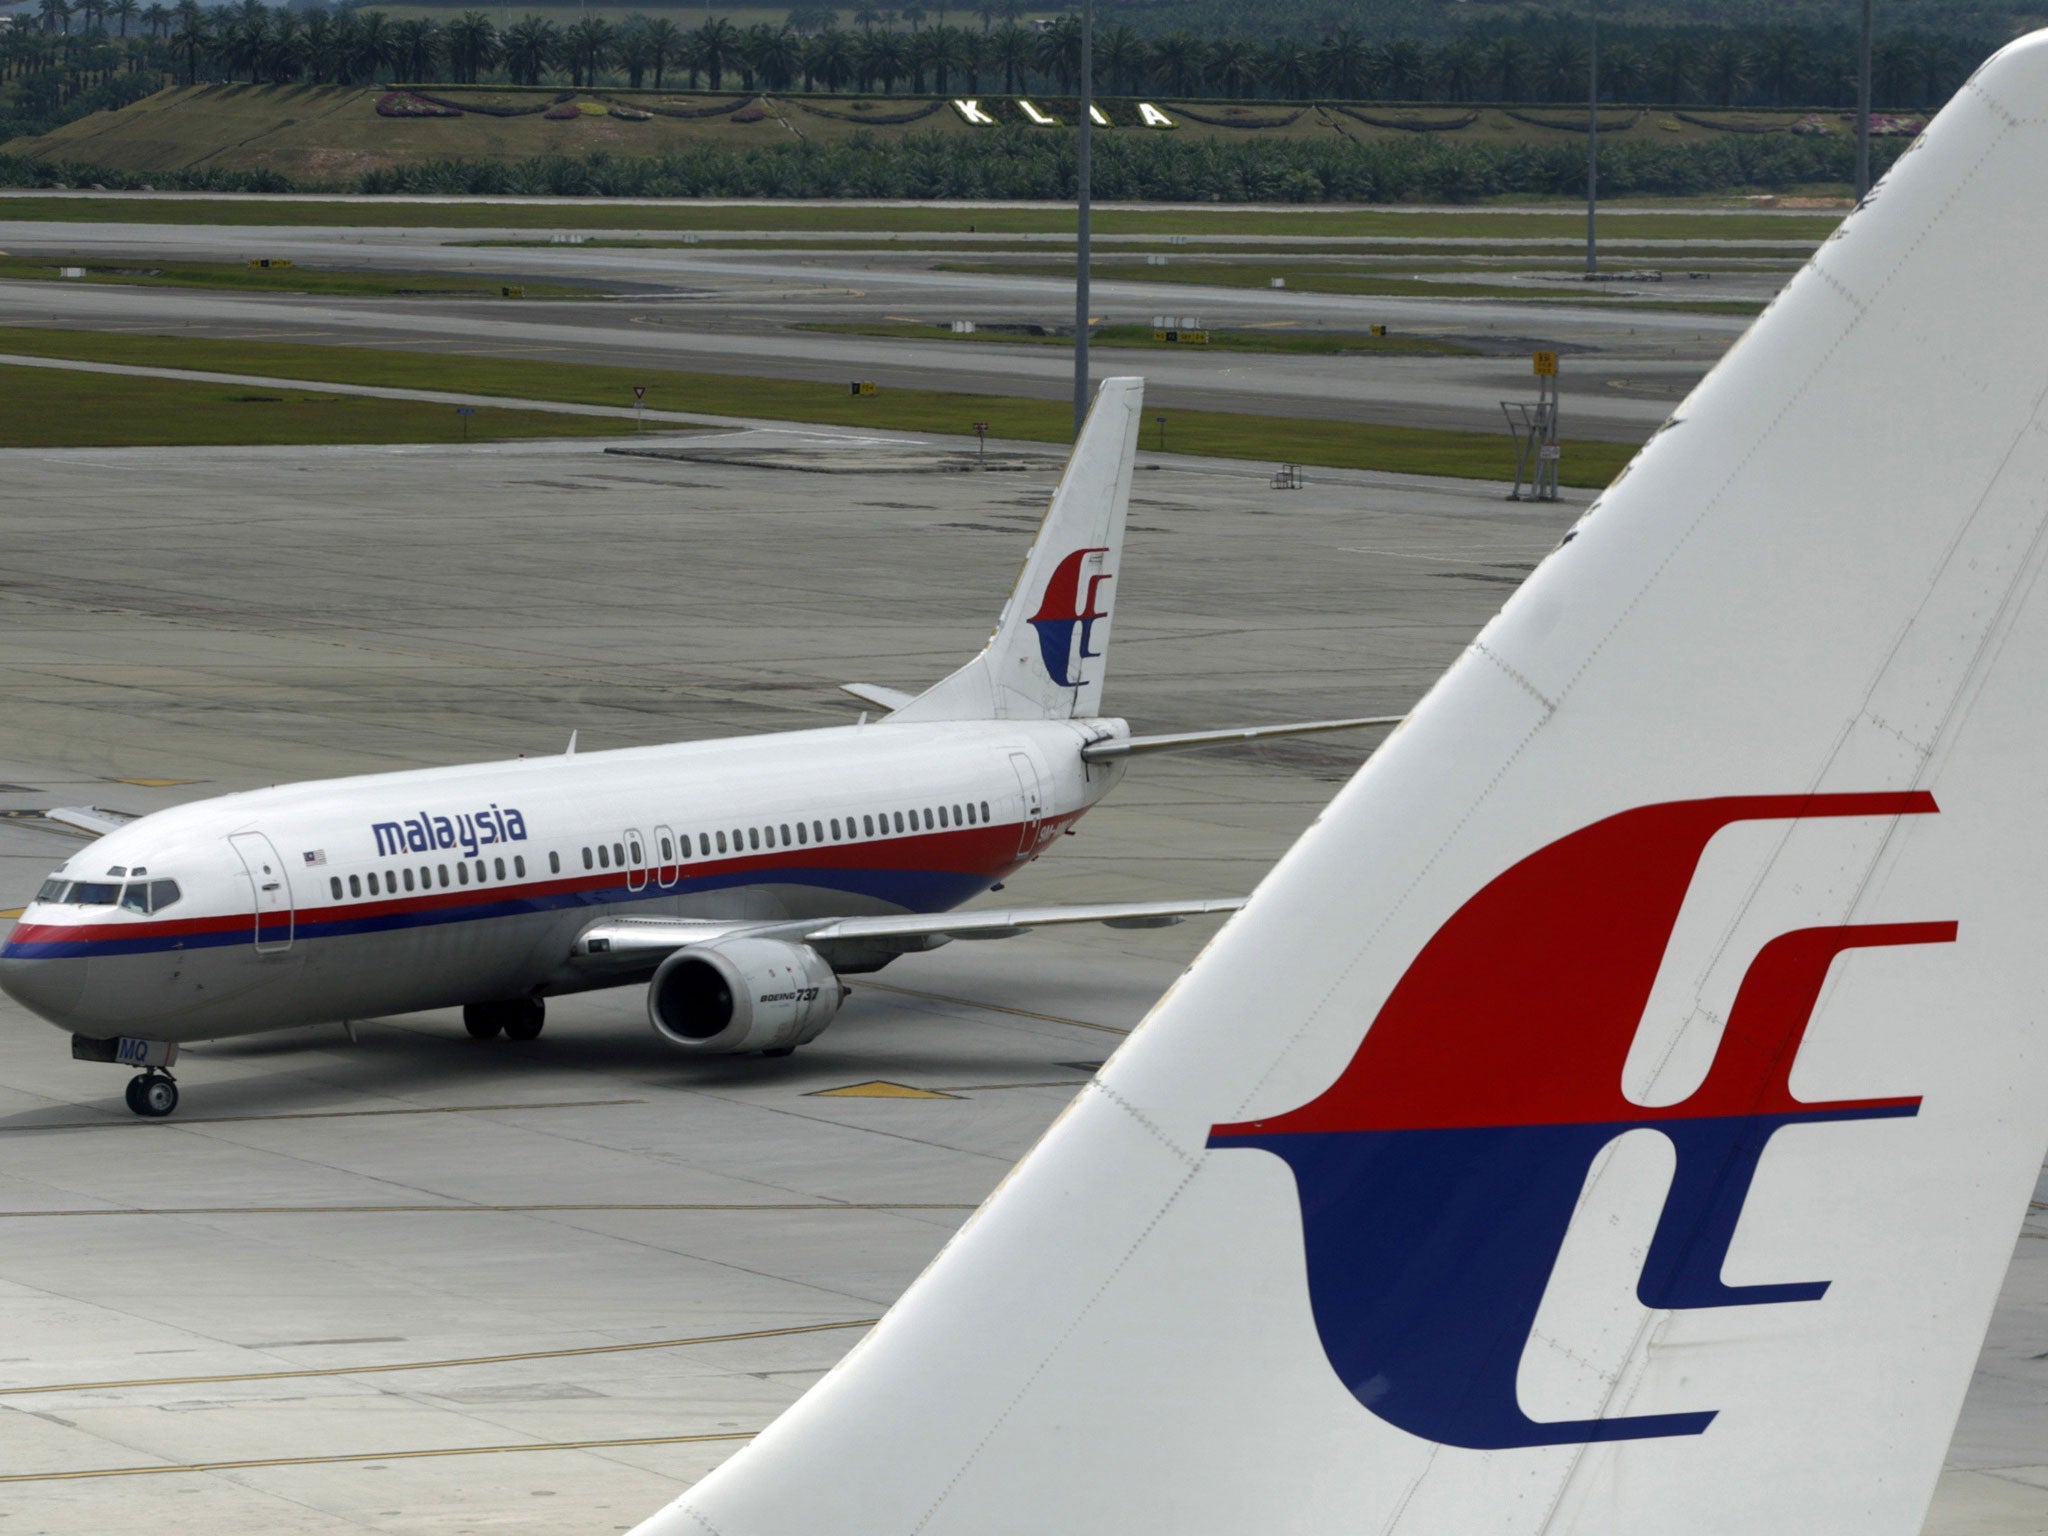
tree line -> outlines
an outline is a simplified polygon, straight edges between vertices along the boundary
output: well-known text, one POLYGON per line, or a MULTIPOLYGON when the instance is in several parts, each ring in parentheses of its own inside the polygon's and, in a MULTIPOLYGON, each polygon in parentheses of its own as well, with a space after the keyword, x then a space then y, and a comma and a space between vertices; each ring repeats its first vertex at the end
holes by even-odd
MULTIPOLYGON (((476 9, 442 20, 393 19, 378 9, 276 10, 256 0, 208 8, 196 0, 40 0, 34 23, 0 31, 0 80, 45 81, 34 97, 44 115, 124 74, 160 81, 341 84, 424 82, 881 93, 1072 92, 1079 74, 1080 22, 1072 16, 1024 26, 1011 0, 992 0, 954 24, 915 4, 888 9, 797 6, 781 24, 739 25, 716 15, 690 27, 663 13, 566 21, 531 12, 505 24, 476 9)), ((1313 39, 1172 31, 1146 36, 1122 21, 1098 28, 1093 41, 1097 90, 1126 96, 1433 101, 1580 102, 1586 95, 1589 41, 1581 26, 1553 21, 1475 29, 1438 43, 1403 34, 1377 40, 1344 26, 1313 39)), ((1839 30, 1789 26, 1648 28, 1614 26, 1600 52, 1601 96, 1610 101, 1729 107, 1846 106, 1855 100, 1855 40, 1839 30)), ((1926 109, 1945 101, 1989 46, 1966 34, 1916 30, 1881 35, 1873 55, 1875 97, 1887 108, 1926 109)))

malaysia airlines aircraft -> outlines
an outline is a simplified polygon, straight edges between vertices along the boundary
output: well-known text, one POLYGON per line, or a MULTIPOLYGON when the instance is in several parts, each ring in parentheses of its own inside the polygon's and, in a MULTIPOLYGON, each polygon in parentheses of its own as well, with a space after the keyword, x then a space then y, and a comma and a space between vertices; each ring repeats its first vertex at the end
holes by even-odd
POLYGON ((1037 926, 1081 922, 1148 927, 1238 907, 1237 900, 1163 901, 941 914, 1000 884, 1100 801, 1137 753, 1397 722, 1394 716, 1139 738, 1099 709, 1141 407, 1142 380, 1121 377, 1104 383, 992 640, 976 658, 918 697, 857 683, 847 690, 891 712, 872 724, 587 754, 364 776, 228 795, 121 822, 93 809, 50 813, 101 835, 49 878, 0 950, 0 987, 73 1036, 77 1057, 143 1067, 128 1085, 128 1106, 146 1117, 171 1114, 179 1095, 169 1070, 181 1042, 458 1005, 472 1036, 537 1037, 547 996, 645 981, 654 1031, 681 1052, 787 1054, 829 1025, 845 993, 839 978, 960 937, 1003 938, 1037 926))
POLYGON ((1918 1536, 2048 1140, 2048 326, 2048 32, 1988 62, 1496 617, 870 1335, 766 1431, 641 1529, 641 1536, 1752 1536, 1918 1536))

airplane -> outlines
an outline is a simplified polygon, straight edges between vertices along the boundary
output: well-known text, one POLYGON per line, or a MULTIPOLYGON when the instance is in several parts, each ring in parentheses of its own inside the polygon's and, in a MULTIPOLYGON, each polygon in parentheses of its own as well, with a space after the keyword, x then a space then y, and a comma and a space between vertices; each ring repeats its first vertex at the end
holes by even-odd
POLYGON ((1520 588, 880 1323, 753 1441, 637 1529, 640 1536, 1126 1536, 1330 1536, 1918 1536, 2048 1145, 2048 796, 2048 288, 2048 32, 2035 32, 1987 62, 1520 588))
POLYGON ((170 1070, 182 1043, 458 1005, 471 1036, 536 1039, 548 996, 645 982, 654 1032, 681 1053, 787 1055, 828 1027, 847 992, 842 979, 958 938, 998 938, 1076 921, 1144 928, 1237 908, 1229 898, 950 911, 1005 882, 1104 798, 1137 755, 1399 722, 1374 716, 1145 737, 1099 711, 1141 408, 1142 379, 1113 377, 1102 385, 994 634, 980 654, 918 696, 858 682, 845 689, 888 713, 852 726, 576 754, 465 765, 305 783, 222 796, 128 819, 91 807, 51 810, 50 818, 99 835, 46 880, 0 949, 0 989, 73 1037, 74 1057, 142 1068, 127 1084, 128 1108, 152 1119, 175 1111, 179 1090, 170 1070))

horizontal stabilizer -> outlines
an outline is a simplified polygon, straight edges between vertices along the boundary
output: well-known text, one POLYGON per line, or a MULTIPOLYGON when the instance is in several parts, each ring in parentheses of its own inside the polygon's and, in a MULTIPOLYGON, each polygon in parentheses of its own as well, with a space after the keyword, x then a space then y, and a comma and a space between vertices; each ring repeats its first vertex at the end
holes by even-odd
POLYGON ((96 838, 109 834, 138 819, 137 813, 88 806, 55 808, 42 812, 45 819, 73 829, 85 832, 96 838))
POLYGON ((1146 753, 1181 751, 1213 746, 1239 744, 1272 738, 1377 727, 1399 726, 1406 716, 1379 716, 1338 719, 1244 728, 1115 738, 1088 744, 1080 752, 1085 762, 1103 762, 1146 753))
POLYGON ((841 691, 855 698, 892 712, 908 704, 916 696, 908 692, 868 683, 845 683, 840 685, 841 691))

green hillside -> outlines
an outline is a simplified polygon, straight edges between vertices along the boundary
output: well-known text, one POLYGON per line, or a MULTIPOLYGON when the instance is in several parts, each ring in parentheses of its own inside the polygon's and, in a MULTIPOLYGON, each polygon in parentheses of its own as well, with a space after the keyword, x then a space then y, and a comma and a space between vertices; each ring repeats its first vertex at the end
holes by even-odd
MULTIPOLYGON (((992 122, 970 122, 947 97, 702 94, 604 89, 211 85, 165 90, 131 105, 0 145, 0 155, 147 177, 212 172, 271 173, 299 187, 355 188, 369 175, 445 163, 508 166, 543 160, 651 160, 706 150, 781 155, 804 146, 829 150, 914 140, 927 160, 955 140, 963 154, 1004 141, 1018 146, 1011 159, 1070 144, 1072 130, 1034 123, 1022 99, 979 97, 977 111, 992 122)), ((1141 150, 1155 158, 1169 146, 1194 163, 1260 146, 1291 146, 1263 157, 1293 165, 1305 153, 1326 159, 1347 145, 1414 150, 1439 159, 1469 149, 1488 162, 1576 165, 1586 123, 1570 109, 1327 103, 1161 101, 1105 101, 1104 174, 1141 150)), ((1846 147, 1849 127, 1839 114, 1696 111, 1616 107, 1602 112, 1602 142, 1620 163, 1689 146, 1738 156, 1737 181, 1766 182, 1753 167, 1769 159, 1846 147)), ((1073 102, 1050 96, 1030 99, 1030 110, 1070 123, 1073 102)), ((986 187, 963 186, 949 195, 991 195, 986 187)), ((1731 173, 1720 171, 1695 190, 1712 190, 1731 173)))

